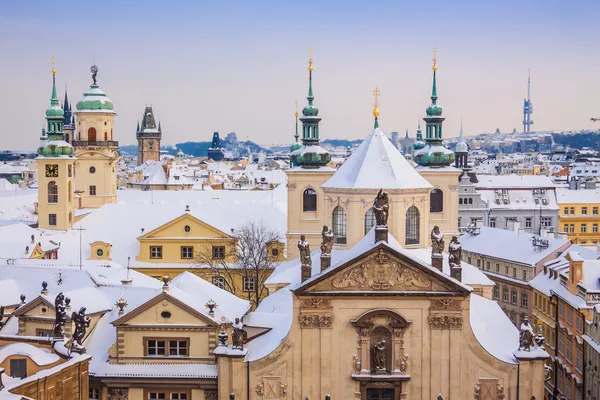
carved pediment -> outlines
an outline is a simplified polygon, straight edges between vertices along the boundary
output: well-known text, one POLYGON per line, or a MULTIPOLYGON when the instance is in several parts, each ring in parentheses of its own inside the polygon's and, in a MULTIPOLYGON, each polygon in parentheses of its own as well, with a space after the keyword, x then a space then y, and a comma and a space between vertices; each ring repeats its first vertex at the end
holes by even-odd
POLYGON ((404 259, 386 248, 378 248, 339 267, 315 281, 305 289, 305 293, 318 292, 427 292, 462 292, 463 289, 426 267, 410 259, 404 259))

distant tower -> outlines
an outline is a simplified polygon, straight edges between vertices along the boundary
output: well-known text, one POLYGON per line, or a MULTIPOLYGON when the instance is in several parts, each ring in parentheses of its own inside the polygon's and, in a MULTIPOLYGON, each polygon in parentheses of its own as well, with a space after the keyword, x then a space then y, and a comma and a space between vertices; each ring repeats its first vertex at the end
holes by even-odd
POLYGON ((88 208, 98 208, 105 204, 113 204, 117 203, 116 172, 116 166, 118 159, 118 142, 114 140, 113 134, 114 120, 116 113, 113 109, 113 103, 99 87, 97 81, 98 67, 94 65, 90 69, 93 82, 84 96, 76 105, 77 134, 72 143, 75 148, 77 160, 77 173, 75 177, 76 189, 80 192, 81 206, 88 208))
POLYGON ((160 121, 157 126, 155 117, 151 106, 146 106, 142 120, 142 125, 138 124, 136 132, 136 136, 138 143, 138 148, 137 165, 140 165, 149 160, 158 161, 160 160, 160 143, 162 135, 160 121))
POLYGON ((74 117, 72 113, 71 105, 69 102, 68 98, 66 84, 65 87, 65 92, 63 108, 64 116, 63 128, 64 134, 64 139, 67 143, 71 143, 73 138, 73 134, 75 129, 75 122, 74 117))
POLYGON ((220 161, 224 159, 224 151, 221 146, 219 134, 219 132, 214 132, 213 135, 211 146, 208 150, 208 158, 209 158, 215 161, 220 161))
MULTIPOLYGON (((64 120, 64 111, 60 106, 56 88, 55 79, 56 69, 52 68, 53 82, 50 106, 46 111, 47 129, 47 141, 37 149, 39 156, 36 160, 38 172, 38 227, 45 229, 67 230, 73 225, 74 205, 73 197, 74 189, 74 168, 75 160, 73 147, 64 140, 63 126, 64 120)), ((52 62, 54 63, 54 56, 52 62)))
MULTIPOLYGON (((296 110, 294 115, 295 117, 295 136, 294 134, 295 141, 290 147, 290 152, 292 153, 297 150, 302 146, 299 142, 298 123, 298 115, 299 117, 298 109, 298 105, 296 100, 296 110)), ((290 158, 290 167, 294 167, 295 166, 292 160, 290 158)))
POLYGON ((531 83, 530 78, 530 70, 528 73, 527 93, 527 97, 524 101, 523 112, 523 133, 529 134, 531 126, 534 122, 531 118, 533 111, 532 104, 530 96, 531 83))
POLYGON ((458 141, 455 150, 455 167, 458 168, 464 169, 468 168, 468 146, 464 139, 463 132, 463 126, 462 119, 461 117, 460 132, 458 141))

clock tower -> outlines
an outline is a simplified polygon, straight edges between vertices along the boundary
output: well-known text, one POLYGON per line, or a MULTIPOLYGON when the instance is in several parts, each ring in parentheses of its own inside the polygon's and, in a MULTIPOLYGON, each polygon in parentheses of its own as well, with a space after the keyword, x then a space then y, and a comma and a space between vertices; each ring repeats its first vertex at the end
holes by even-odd
POLYGON ((38 179, 38 227, 45 229, 67 230, 73 225, 74 211, 74 203, 73 199, 74 187, 74 168, 75 160, 73 147, 65 141, 63 128, 64 120, 64 111, 60 106, 56 88, 55 79, 56 69, 52 68, 53 83, 50 107, 46 110, 47 130, 47 140, 41 144, 37 151, 39 155, 37 159, 38 179))
POLYGON ((140 165, 149 160, 160 161, 160 143, 162 135, 160 121, 157 126, 155 117, 151 106, 146 106, 142 120, 141 127, 139 123, 138 124, 136 132, 136 136, 138 143, 138 150, 137 165, 140 165))
POLYGON ((118 159, 118 142, 114 140, 113 132, 115 112, 113 108, 113 103, 99 87, 97 81, 98 67, 94 65, 91 68, 93 83, 76 106, 76 134, 72 143, 75 149, 77 160, 77 173, 75 179, 75 186, 81 197, 81 207, 90 208, 98 208, 105 204, 115 204, 117 200, 117 194, 116 166, 118 159))

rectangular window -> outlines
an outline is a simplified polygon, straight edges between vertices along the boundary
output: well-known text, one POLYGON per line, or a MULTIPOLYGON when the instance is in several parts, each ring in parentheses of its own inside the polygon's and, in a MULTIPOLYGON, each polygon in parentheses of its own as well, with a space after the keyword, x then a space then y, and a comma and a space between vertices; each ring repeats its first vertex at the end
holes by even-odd
POLYGON ((571 364, 573 363, 572 355, 572 339, 568 338, 570 339, 567 339, 565 345, 566 343, 565 356, 566 360, 571 364))
POLYGON ((14 378, 18 378, 22 379, 27 377, 27 360, 25 359, 11 359, 10 362, 10 376, 14 378))
POLYGON ((568 224, 564 224, 563 229, 564 232, 567 233, 569 229, 568 230, 569 226, 568 224))
POLYGON ((494 227, 495 229, 496 225, 496 218, 490 218, 490 227, 494 227))
POLYGON ((575 214, 575 210, 574 207, 570 207, 570 214, 575 214))
POLYGON ((479 259, 477 259, 477 268, 481 269, 481 260, 479 259))
POLYGON ((486 270, 488 270, 489 272, 491 265, 490 261, 487 261, 486 264, 486 270))
POLYGON ((252 292, 256 290, 256 282, 254 277, 244 277, 243 282, 243 291, 248 292, 252 292))
POLYGON ((193 246, 181 246, 181 258, 184 259, 192 259, 193 257, 193 246))
POLYGON ((597 207, 593 207, 593 215, 598 215, 599 213, 599 208, 597 207))
POLYGON ((158 356, 185 357, 189 355, 189 339, 162 339, 145 339, 146 347, 145 356, 158 356))
POLYGON ((584 324, 583 319, 581 315, 577 315, 576 322, 576 328, 579 333, 583 333, 584 328, 584 324))
POLYGON ((166 344, 165 340, 147 340, 147 344, 146 349, 147 347, 146 355, 153 356, 165 356, 166 354, 166 344))
POLYGON ((52 226, 56 226, 57 224, 57 218, 56 214, 49 214, 49 225, 52 226))
POLYGON ((162 259, 162 246, 151 246, 150 249, 150 258, 153 259, 162 259))
POLYGON ((565 335, 563 331, 559 332, 558 347, 558 353, 562 355, 564 355, 564 349, 565 335))
POLYGON ((99 400, 100 398, 100 390, 97 388, 89 388, 89 399, 92 400, 99 400))
POLYGON ((559 316, 564 318, 565 308, 565 306, 563 302, 560 302, 559 305, 559 316))
POLYGON ((213 259, 224 259, 225 257, 225 247, 223 246, 213 246, 212 249, 212 255, 213 259))
POLYGON ((472 266, 472 260, 471 256, 468 256, 467 259, 468 264, 471 264, 472 266))
POLYGON ((496 263, 496 272, 499 272, 500 270, 500 264, 498 263, 496 263))
POLYGON ((188 354, 188 344, 187 340, 169 340, 169 355, 172 356, 187 356, 188 354))
POLYGON ((512 290, 511 293, 511 304, 516 305, 517 305, 517 292, 516 290, 512 290))
POLYGON ((587 224, 583 223, 581 225, 581 233, 586 233, 587 231, 587 224))
POLYGON ((148 400, 166 400, 166 393, 162 392, 149 392, 148 395, 148 400))
POLYGON ((225 278, 221 276, 215 276, 217 277, 212 277, 212 284, 221 289, 225 290, 225 278))
POLYGON ((503 288, 503 300, 504 302, 508 302, 508 288, 503 288))
POLYGON ((505 266, 505 275, 508 275, 509 273, 509 267, 507 266, 505 266))
POLYGON ((568 207, 564 207, 564 214, 567 215, 569 214, 569 209, 568 207))
POLYGON ((90 185, 89 188, 89 195, 92 196, 96 196, 96 186, 94 185, 90 185))
POLYGON ((527 308, 528 306, 528 294, 526 293, 521 293, 521 307, 527 308))
POLYGON ((512 275, 515 279, 517 276, 517 269, 513 267, 513 273, 512 275))
POLYGON ((575 367, 576 365, 576 370, 580 372, 581 373, 583 373, 583 351, 582 347, 578 345, 576 351, 576 362, 575 367))
POLYGON ((575 231, 574 224, 570 224, 569 227, 569 233, 574 233, 575 231))
POLYGON ((171 395, 170 400, 187 400, 188 398, 188 397, 187 393, 183 392, 181 393, 171 393, 171 395))
POLYGON ((527 271, 528 270, 524 269, 522 271, 522 278, 523 280, 527 280, 527 271))
POLYGON ((541 217, 541 226, 544 227, 551 227, 552 225, 552 217, 541 217))
POLYGON ((587 207, 582 207, 582 215, 587 215, 587 207))
POLYGON ((593 224, 592 228, 592 232, 594 233, 598 233, 598 224, 594 223, 596 224, 593 224))
POLYGON ((531 228, 532 226, 532 219, 531 217, 527 217, 525 220, 525 227, 527 228, 531 228))
POLYGON ((36 336, 41 337, 53 337, 53 332, 51 331, 53 330, 36 328, 36 336))
POLYGON ((499 290, 498 286, 494 286, 493 291, 493 298, 494 300, 498 300, 499 296, 499 290))

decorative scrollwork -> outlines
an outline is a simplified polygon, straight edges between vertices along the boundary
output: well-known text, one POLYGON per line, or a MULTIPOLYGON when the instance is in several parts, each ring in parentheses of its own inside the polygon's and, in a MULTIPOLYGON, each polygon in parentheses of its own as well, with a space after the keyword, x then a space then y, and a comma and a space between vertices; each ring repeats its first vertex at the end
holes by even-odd
POLYGON ((461 310, 460 301, 455 299, 432 299, 431 302, 430 310, 446 310, 459 311, 461 310))
POLYGON ((399 364, 400 366, 400 370, 403 374, 404 373, 407 371, 408 367, 408 361, 409 357, 406 353, 401 359, 399 364))
POLYGON ((461 329, 463 324, 463 316, 459 314, 454 315, 450 314, 430 314, 428 320, 431 329, 461 329))
POLYGON ((300 307, 303 308, 316 308, 318 309, 331 308, 331 301, 330 299, 318 298, 310 298, 312 299, 307 299, 301 300, 300 307))
POLYGON ((362 364, 360 359, 355 353, 353 356, 353 367, 356 372, 360 372, 361 370, 362 364))
POLYGON ((301 328, 331 328, 333 321, 333 314, 326 314, 304 313, 300 313, 298 317, 298 321, 301 328))

